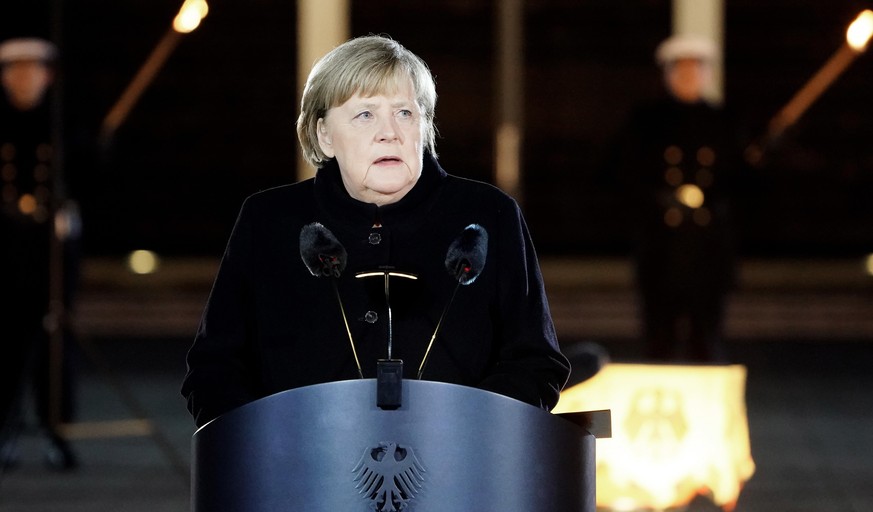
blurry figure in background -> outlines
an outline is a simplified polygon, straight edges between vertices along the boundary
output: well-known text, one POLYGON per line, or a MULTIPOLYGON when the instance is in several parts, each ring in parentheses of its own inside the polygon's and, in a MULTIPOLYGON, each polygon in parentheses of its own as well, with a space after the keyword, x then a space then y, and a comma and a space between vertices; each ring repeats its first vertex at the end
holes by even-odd
POLYGON ((722 336, 725 299, 734 282, 736 248, 732 200, 743 165, 741 149, 733 123, 724 111, 706 101, 703 94, 711 78, 711 62, 717 52, 714 44, 707 40, 690 36, 674 36, 663 42, 656 51, 656 59, 663 72, 668 97, 636 108, 622 134, 618 159, 620 178, 630 196, 633 219, 635 270, 640 296, 647 358, 658 361, 720 362, 726 359, 722 336))
POLYGON ((49 360, 50 333, 66 322, 51 305, 51 282, 62 275, 65 295, 62 299, 68 306, 75 276, 75 258, 79 227, 75 208, 60 208, 56 162, 57 152, 53 145, 52 114, 47 95, 54 78, 53 64, 57 51, 53 44, 41 38, 14 38, 0 44, 0 63, 3 91, 0 100, 0 256, 0 339, 3 354, 0 366, 0 419, 2 423, 2 463, 4 468, 16 463, 15 448, 16 439, 25 422, 23 399, 32 383, 36 415, 48 438, 47 464, 60 470, 76 467, 76 460, 66 441, 56 432, 55 423, 70 421, 73 409, 69 365, 62 365, 61 397, 55 398, 49 388, 52 378, 49 360), (53 269, 52 254, 63 243, 64 268, 53 269))

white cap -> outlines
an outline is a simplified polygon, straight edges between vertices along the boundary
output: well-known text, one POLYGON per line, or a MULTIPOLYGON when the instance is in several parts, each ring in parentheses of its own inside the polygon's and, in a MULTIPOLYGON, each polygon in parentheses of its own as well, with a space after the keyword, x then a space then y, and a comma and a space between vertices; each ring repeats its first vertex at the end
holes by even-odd
POLYGON ((0 46, 0 64, 3 64, 16 61, 32 60, 41 61, 50 61, 57 55, 57 47, 52 43, 44 39, 38 38, 15 38, 3 42, 0 46))
POLYGON ((716 57, 717 49, 715 44, 709 39, 700 36, 690 35, 674 35, 661 43, 656 50, 655 55, 657 63, 662 66, 669 63, 682 58, 697 59, 706 62, 714 60, 716 57))

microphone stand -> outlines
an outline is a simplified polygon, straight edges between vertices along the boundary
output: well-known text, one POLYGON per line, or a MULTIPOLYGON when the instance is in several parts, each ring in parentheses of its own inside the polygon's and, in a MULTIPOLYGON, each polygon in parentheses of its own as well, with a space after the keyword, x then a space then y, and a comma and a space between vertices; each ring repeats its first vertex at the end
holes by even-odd
MULTIPOLYGON (((457 262, 455 269, 454 276, 457 282, 450 298, 443 310, 435 328, 434 332, 429 342, 418 370, 417 379, 421 381, 424 370, 435 339, 441 327, 444 318, 453 302, 459 288, 464 282, 464 278, 468 276, 472 270, 472 265, 465 258, 457 262)), ((473 281, 467 281, 468 284, 473 281)))
POLYGON ((344 308, 340 296, 337 283, 337 279, 331 279, 332 287, 337 298, 339 305, 341 314, 344 324, 350 343, 354 359, 356 364, 356 368, 360 378, 363 379, 362 369, 356 350, 355 344, 352 337, 344 308))
POLYGON ((390 273, 386 272, 384 274, 384 293, 388 316, 388 333, 387 356, 388 361, 392 359, 393 349, 393 318, 390 300, 390 273))
POLYGON ((356 347, 350 329, 347 318, 337 284, 341 273, 339 261, 336 257, 327 256, 323 255, 319 255, 319 259, 322 264, 322 274, 331 277, 330 281, 339 306, 345 329, 349 340, 359 377, 363 380, 362 368, 357 354, 356 347))
POLYGON ((460 280, 454 288, 453 292, 450 299, 444 308, 438 321, 433 334, 429 342, 422 360, 419 367, 417 375, 417 380, 422 380, 423 372, 436 337, 441 327, 444 318, 450 307, 461 284, 460 280))
POLYGON ((385 299, 388 315, 388 330, 387 359, 377 359, 377 406, 383 409, 392 410, 399 408, 402 403, 402 384, 403 360, 393 358, 393 319, 390 298, 390 277, 399 277, 416 280, 417 276, 408 273, 386 270, 360 272, 354 277, 361 278, 374 277, 378 276, 383 278, 385 299))

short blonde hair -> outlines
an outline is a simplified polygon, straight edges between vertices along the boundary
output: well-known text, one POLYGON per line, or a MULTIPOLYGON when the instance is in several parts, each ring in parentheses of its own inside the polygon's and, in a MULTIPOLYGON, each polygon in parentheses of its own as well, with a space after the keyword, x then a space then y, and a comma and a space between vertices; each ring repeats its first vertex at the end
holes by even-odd
POLYGON ((305 84, 301 102, 301 111, 297 121, 297 132, 305 160, 319 169, 329 158, 323 153, 318 142, 317 131, 318 120, 324 117, 330 108, 340 105, 357 93, 366 96, 394 91, 405 77, 411 79, 416 100, 422 111, 425 126, 423 137, 424 146, 435 156, 436 129, 434 123, 435 108, 437 96, 433 77, 424 61, 394 40, 383 36, 366 36, 350 40, 333 49, 314 65, 305 84))

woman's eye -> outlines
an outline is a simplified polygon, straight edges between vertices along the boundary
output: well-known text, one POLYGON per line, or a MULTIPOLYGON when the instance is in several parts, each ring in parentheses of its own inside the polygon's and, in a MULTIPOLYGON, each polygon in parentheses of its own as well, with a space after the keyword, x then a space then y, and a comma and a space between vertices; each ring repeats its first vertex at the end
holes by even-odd
POLYGON ((356 118, 363 119, 370 119, 374 116, 373 115, 370 111, 364 111, 357 114, 356 118))
POLYGON ((412 111, 407 109, 403 109, 399 111, 398 112, 398 116, 401 118, 411 118, 413 115, 412 111))

